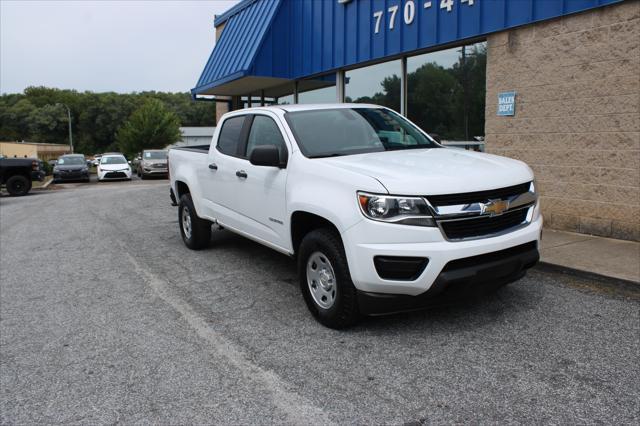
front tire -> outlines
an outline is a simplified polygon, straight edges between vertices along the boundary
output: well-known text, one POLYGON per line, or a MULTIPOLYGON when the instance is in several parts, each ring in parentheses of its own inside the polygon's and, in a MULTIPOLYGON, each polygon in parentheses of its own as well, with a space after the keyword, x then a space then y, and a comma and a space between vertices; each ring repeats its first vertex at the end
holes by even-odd
POLYGON ((20 175, 14 175, 7 180, 6 185, 7 190, 11 196, 23 196, 27 194, 31 188, 31 181, 24 176, 20 175))
POLYGON ((190 194, 185 194, 181 196, 178 210, 179 214, 179 225, 182 238, 186 246, 193 250, 199 250, 205 248, 209 245, 211 237, 211 222, 207 220, 198 217, 193 203, 190 194))
POLYGON ((298 266, 301 292, 310 311, 318 321, 329 328, 342 329, 354 325, 360 317, 357 301, 357 292, 352 282, 344 249, 340 236, 334 229, 322 228, 310 232, 303 239, 300 246, 298 257, 298 266))

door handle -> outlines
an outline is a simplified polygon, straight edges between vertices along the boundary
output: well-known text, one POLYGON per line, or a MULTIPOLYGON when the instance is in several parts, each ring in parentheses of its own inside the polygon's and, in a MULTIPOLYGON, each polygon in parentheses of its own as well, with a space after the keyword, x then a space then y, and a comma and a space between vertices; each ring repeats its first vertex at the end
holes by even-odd
POLYGON ((218 168, 218 166, 214 163, 212 163, 208 165, 209 169, 213 170, 217 170, 218 168))
POLYGON ((247 174, 244 170, 240 170, 236 171, 236 176, 240 178, 246 179, 248 175, 247 174))

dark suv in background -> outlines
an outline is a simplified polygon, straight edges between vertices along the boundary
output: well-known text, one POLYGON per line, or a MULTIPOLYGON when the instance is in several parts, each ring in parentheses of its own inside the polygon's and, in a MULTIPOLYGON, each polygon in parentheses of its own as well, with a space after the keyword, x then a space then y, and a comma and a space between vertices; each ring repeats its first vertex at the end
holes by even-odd
POLYGON ((167 150, 144 150, 141 155, 141 157, 137 166, 137 175, 143 179, 150 176, 157 176, 168 177, 167 150))
POLYGON ((86 182, 90 181, 89 169, 84 154, 68 154, 59 157, 53 171, 53 176, 54 182, 71 181, 76 181, 81 180, 86 182))

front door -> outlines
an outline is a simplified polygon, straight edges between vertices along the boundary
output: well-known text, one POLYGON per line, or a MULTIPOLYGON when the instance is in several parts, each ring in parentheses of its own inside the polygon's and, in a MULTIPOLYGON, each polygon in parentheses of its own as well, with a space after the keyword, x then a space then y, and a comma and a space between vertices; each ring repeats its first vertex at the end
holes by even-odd
POLYGON ((286 159, 290 151, 287 147, 277 115, 271 116, 266 114, 253 114, 247 138, 244 163, 239 171, 244 177, 238 177, 236 194, 241 195, 234 199, 234 209, 241 213, 251 233, 260 239, 285 249, 289 244, 288 237, 289 233, 286 215, 286 189, 287 169, 283 168, 252 165, 249 160, 251 153, 255 147, 262 145, 274 145, 278 147, 281 159, 286 159))

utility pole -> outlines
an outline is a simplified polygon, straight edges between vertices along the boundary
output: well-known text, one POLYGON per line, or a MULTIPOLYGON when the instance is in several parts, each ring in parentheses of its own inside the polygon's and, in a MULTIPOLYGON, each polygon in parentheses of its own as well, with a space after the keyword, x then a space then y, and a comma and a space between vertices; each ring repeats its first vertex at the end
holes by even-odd
POLYGON ((70 109, 67 105, 62 103, 58 103, 57 105, 61 105, 65 107, 67 109, 68 117, 68 124, 69 138, 69 142, 71 153, 74 153, 73 141, 72 134, 72 130, 71 113, 70 109))

